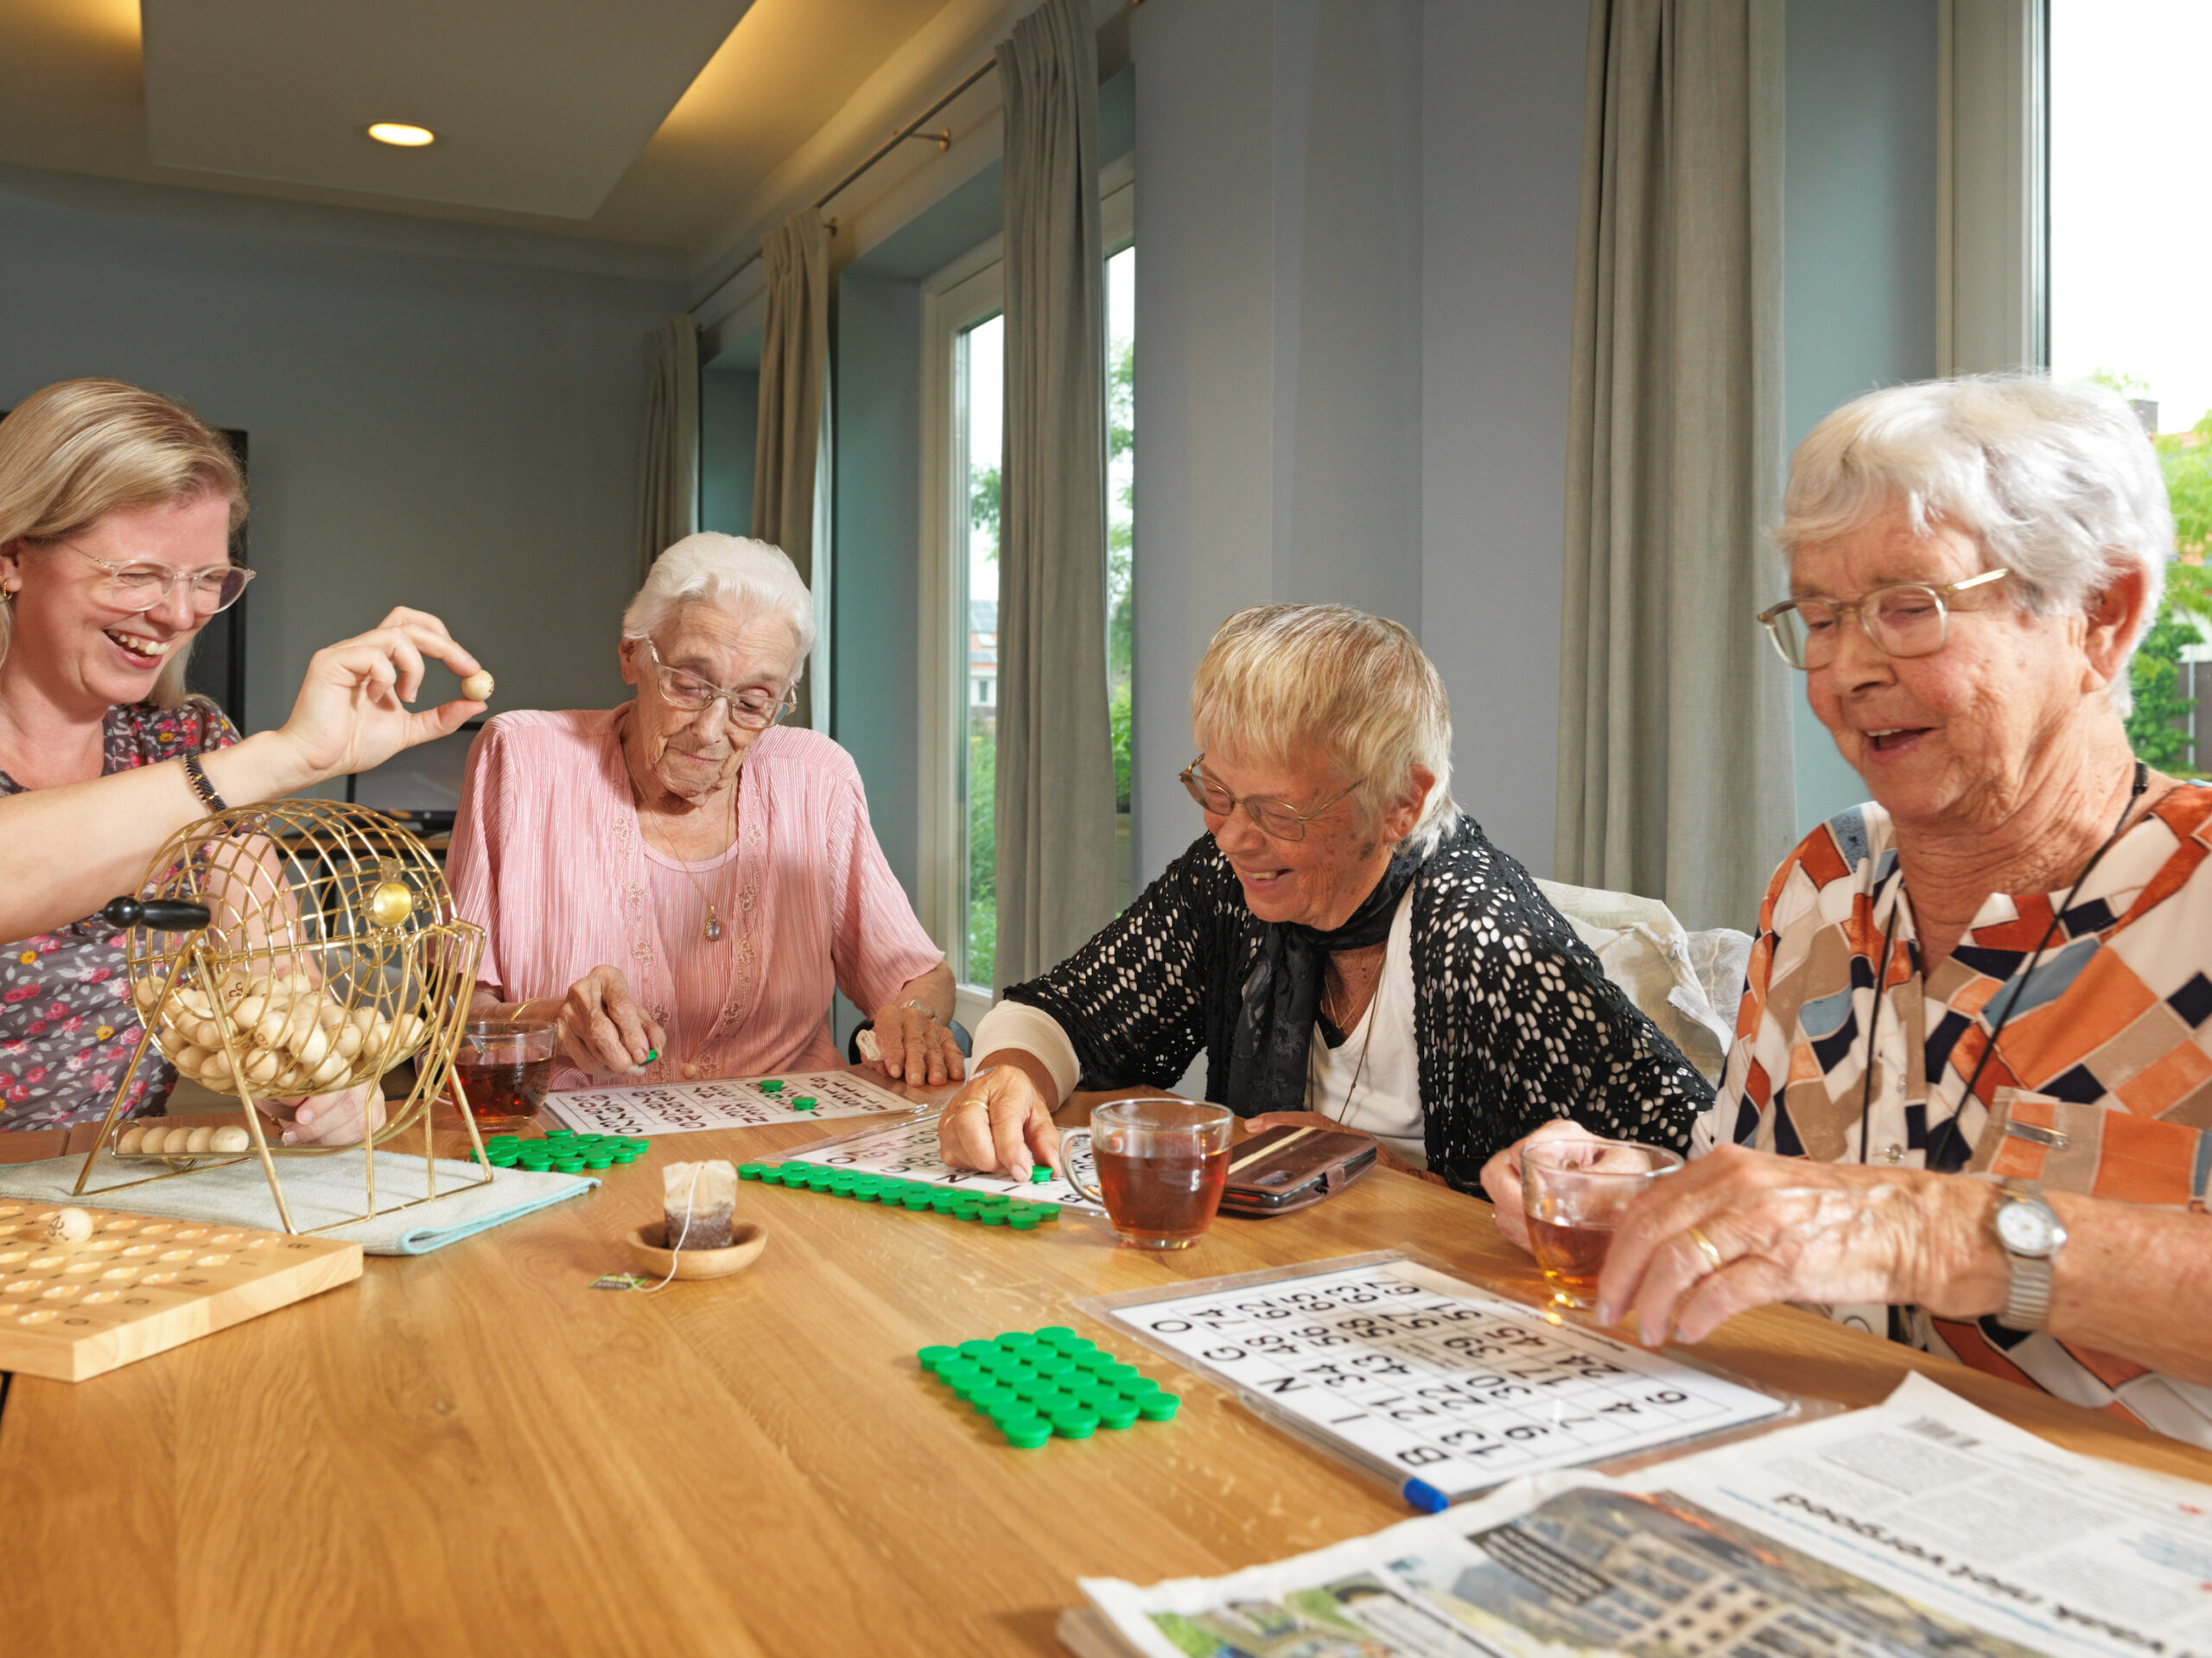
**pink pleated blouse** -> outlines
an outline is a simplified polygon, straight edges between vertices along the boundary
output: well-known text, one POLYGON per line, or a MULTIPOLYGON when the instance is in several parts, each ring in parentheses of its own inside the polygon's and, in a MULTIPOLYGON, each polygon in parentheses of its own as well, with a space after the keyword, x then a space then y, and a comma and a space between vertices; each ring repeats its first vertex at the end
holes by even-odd
MULTIPOLYGON (((486 930, 479 979, 507 1001, 559 995, 597 965, 620 969, 634 998, 671 1033, 671 1051, 627 1083, 682 1081, 688 1064, 698 1077, 753 1076, 842 1065, 827 1021, 835 989, 871 1013, 944 958, 921 926, 872 833, 861 778, 850 756, 831 740, 803 729, 773 727, 758 738, 740 772, 737 852, 732 865, 697 874, 715 893, 723 931, 715 945, 665 936, 662 918, 672 906, 655 895, 678 867, 650 867, 620 741, 632 704, 608 710, 507 713, 491 720, 471 748, 447 867, 460 915, 486 930)), ((563 1062, 556 1065, 554 1088, 583 1087, 590 1081, 563 1062)))

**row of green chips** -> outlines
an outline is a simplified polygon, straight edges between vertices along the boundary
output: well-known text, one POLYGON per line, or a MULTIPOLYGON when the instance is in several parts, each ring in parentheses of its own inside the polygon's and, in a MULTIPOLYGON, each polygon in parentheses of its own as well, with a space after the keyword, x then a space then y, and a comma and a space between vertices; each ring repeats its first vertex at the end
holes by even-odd
POLYGON ((1023 1201, 1003 1194, 975 1192, 929 1182, 792 1161, 779 1165, 754 1162, 739 1166, 740 1178, 826 1193, 917 1212, 927 1210, 988 1225, 1001 1225, 1026 1232, 1058 1219, 1060 1205, 1023 1201))
POLYGON ((1032 1332, 1008 1332, 993 1339, 925 1347, 916 1355, 923 1369, 945 1383, 953 1394, 990 1420, 1014 1447, 1036 1449, 1054 1436, 1084 1439, 1100 1428, 1125 1429, 1140 1420, 1165 1421, 1177 1414, 1181 1398, 1065 1326, 1052 1326, 1032 1332))
POLYGON ((485 1140, 485 1159, 494 1167, 522 1167, 530 1171, 576 1173, 631 1163, 651 1149, 646 1138, 574 1134, 567 1129, 552 1129, 542 1139, 524 1140, 514 1134, 494 1135, 485 1140))

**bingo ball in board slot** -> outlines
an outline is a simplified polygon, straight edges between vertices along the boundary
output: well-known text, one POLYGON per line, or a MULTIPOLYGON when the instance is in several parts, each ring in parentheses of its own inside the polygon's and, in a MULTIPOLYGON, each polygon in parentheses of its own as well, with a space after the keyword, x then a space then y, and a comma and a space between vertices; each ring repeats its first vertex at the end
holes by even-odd
MULTIPOLYGON (((373 1082, 440 1038, 444 1062, 472 985, 482 935, 456 915, 442 873, 427 848, 396 819, 349 803, 302 799, 226 810, 187 827, 155 855, 139 893, 105 912, 120 921, 133 1001, 163 1055, 183 1074, 219 1093, 270 1099, 329 1093, 373 1082), (205 924, 181 927, 174 918, 188 905, 198 905, 205 924)), ((378 1140, 421 1115, 412 1109, 396 1116, 378 1140)))

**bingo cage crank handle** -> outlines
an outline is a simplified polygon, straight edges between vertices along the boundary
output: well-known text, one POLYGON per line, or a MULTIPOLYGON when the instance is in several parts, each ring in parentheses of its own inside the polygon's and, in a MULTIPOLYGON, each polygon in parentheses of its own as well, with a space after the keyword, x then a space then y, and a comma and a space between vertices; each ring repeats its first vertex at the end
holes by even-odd
POLYGON ((185 900, 156 899, 146 899, 124 895, 111 900, 99 912, 103 918, 118 930, 140 925, 152 930, 172 932, 202 929, 211 924, 211 912, 207 905, 185 900))

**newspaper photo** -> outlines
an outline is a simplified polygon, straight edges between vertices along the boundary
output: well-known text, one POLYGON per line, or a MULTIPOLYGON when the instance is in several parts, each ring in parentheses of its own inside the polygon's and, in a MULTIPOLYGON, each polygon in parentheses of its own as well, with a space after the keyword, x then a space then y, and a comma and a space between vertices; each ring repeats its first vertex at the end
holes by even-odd
POLYGON ((1230 1577, 1138 1586, 1114 1580, 1084 1580, 1090 1609, 1064 1617, 1061 1638, 1085 1658, 1136 1653, 1153 1658, 1567 1658, 1570 1655, 1805 1654, 1861 1658, 1941 1651, 1978 1658, 2029 1654, 2212 1658, 2212 1489, 2064 1452, 1915 1376, 1881 1407, 1808 1423, 1614 1478, 1567 1472, 1518 1482, 1479 1502, 1230 1577))

